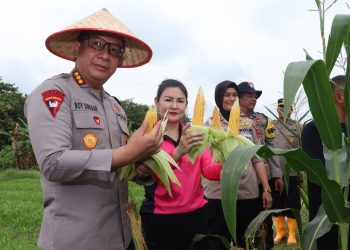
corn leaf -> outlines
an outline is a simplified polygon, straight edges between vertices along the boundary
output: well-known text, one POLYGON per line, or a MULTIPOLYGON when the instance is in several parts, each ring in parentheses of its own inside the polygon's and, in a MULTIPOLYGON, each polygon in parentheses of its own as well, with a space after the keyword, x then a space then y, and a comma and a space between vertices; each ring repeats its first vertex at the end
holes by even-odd
MULTIPOLYGON (((335 108, 327 71, 324 62, 321 60, 312 60, 308 61, 293 62, 288 65, 284 77, 284 92, 285 106, 291 106, 302 81, 305 92, 308 97, 309 104, 311 112, 322 140, 328 149, 334 150, 341 148, 341 129, 335 108)), ((285 117, 287 117, 286 111, 285 109, 285 117)))
MULTIPOLYGON (((346 117, 346 121, 349 127, 350 121, 350 79, 350 31, 348 30, 347 34, 344 41, 346 49, 347 57, 346 77, 345 89, 344 92, 346 117)), ((350 135, 350 133, 349 132, 348 135, 348 139, 350 135)))
MULTIPOLYGON (((329 150, 327 147, 323 146, 323 153, 325 160, 325 164, 327 172, 328 179, 333 180, 334 180, 342 186, 348 186, 349 183, 348 178, 347 152, 346 146, 344 142, 343 141, 342 147, 341 149, 333 150, 329 150)), ((344 133, 343 136, 344 138, 344 133)))
POLYGON ((236 205, 237 195, 239 184, 240 179, 242 174, 252 157, 256 152, 262 145, 243 145, 237 147, 228 157, 223 166, 223 169, 221 183, 221 194, 223 210, 226 223, 233 239, 237 242, 236 229, 236 205))
POLYGON ((344 37, 347 33, 349 29, 350 23, 350 16, 348 15, 341 15, 339 14, 334 17, 332 24, 331 30, 328 41, 326 53, 326 65, 328 74, 330 74, 335 64, 341 50, 345 37, 344 37))
POLYGON ((304 233, 302 236, 302 241, 301 243, 302 249, 307 249, 312 250, 316 242, 316 239, 320 237, 331 230, 332 224, 329 220, 322 205, 321 205, 316 216, 311 222, 307 224, 305 228, 304 233))
POLYGON ((323 204, 326 212, 331 222, 350 222, 350 211, 345 206, 345 201, 339 184, 334 181, 327 178, 326 170, 321 161, 312 159, 300 148, 296 149, 287 150, 281 149, 271 148, 264 146, 256 153, 260 156, 267 158, 274 155, 283 155, 292 168, 297 171, 305 171, 307 174, 310 181, 322 187, 321 195, 323 204))
POLYGON ((172 198, 172 195, 169 178, 166 172, 160 162, 156 161, 160 159, 156 158, 150 158, 146 160, 145 163, 160 180, 163 183, 167 190, 170 197, 171 196, 172 198))
POLYGON ((174 160, 169 154, 162 150, 161 151, 151 156, 151 158, 155 160, 161 167, 162 165, 167 175, 171 181, 181 187, 181 185, 172 169, 172 168, 169 163, 170 163, 179 170, 181 170, 177 164, 174 160))
POLYGON ((165 151, 161 150, 161 151, 153 155, 148 159, 145 162, 146 164, 158 178, 159 178, 166 188, 170 196, 172 196, 171 187, 169 179, 174 183, 179 186, 181 187, 181 185, 172 169, 172 168, 169 163, 170 163, 178 169, 180 169, 177 164, 173 159, 172 157, 168 155, 165 151))
POLYGON ((243 145, 237 147, 229 156, 224 165, 223 170, 221 184, 221 191, 223 211, 228 228, 233 238, 236 239, 236 207, 237 191, 241 174, 247 164, 255 153, 266 159, 274 155, 279 155, 284 156, 292 168, 297 171, 305 171, 310 179, 310 181, 317 184, 322 187, 322 191, 321 195, 323 204, 329 220, 331 222, 346 223, 350 223, 350 211, 345 205, 345 201, 340 186, 334 181, 328 179, 327 176, 326 171, 321 161, 312 159, 301 149, 283 149, 271 148, 261 145, 243 145))
POLYGON ((230 243, 225 236, 210 234, 195 234, 189 247, 189 250, 195 250, 194 245, 198 242, 206 238, 212 238, 216 239, 221 240, 222 244, 224 245, 226 249, 230 249, 230 243))

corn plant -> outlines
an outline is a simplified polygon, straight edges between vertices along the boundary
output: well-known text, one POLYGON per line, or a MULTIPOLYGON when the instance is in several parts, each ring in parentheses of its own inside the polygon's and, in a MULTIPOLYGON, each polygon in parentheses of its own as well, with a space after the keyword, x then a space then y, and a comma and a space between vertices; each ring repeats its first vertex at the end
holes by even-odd
MULTIPOLYGON (((350 37, 350 15, 336 15, 333 21, 330 35, 326 46, 323 40, 324 59, 293 62, 288 65, 284 77, 284 98, 286 107, 291 106, 298 90, 302 84, 308 99, 310 110, 322 140, 326 162, 325 168, 320 160, 312 160, 301 148, 288 150, 268 147, 260 145, 250 145, 238 146, 229 156, 224 164, 221 185, 223 210, 228 227, 234 239, 236 234, 235 225, 235 214, 231 212, 235 209, 235 197, 232 193, 232 186, 239 181, 240 172, 255 153, 261 157, 266 158, 276 155, 284 156, 287 162, 294 170, 306 172, 310 181, 320 186, 322 190, 322 204, 315 219, 306 226, 302 238, 302 249, 311 249, 317 238, 328 232, 333 224, 339 225, 339 235, 340 240, 339 249, 348 249, 348 234, 350 218, 350 212, 347 200, 349 185, 349 169, 348 165, 350 148, 349 142, 350 138, 343 135, 334 103, 330 83, 330 74, 344 45, 347 56, 346 82, 344 92, 345 98, 347 125, 350 121, 350 80, 349 63, 350 57, 349 53, 350 37), (224 166, 235 166, 235 169, 224 166)), ((320 14, 323 10, 321 1, 316 1, 320 14)), ((285 110, 285 118, 289 111, 285 110)))

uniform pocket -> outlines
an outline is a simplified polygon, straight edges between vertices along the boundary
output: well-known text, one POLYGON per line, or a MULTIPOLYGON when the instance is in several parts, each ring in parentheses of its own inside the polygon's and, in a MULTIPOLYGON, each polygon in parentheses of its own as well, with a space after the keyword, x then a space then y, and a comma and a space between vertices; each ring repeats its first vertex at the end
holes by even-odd
POLYGON ((72 143, 73 149, 101 149, 105 148, 106 140, 105 131, 105 127, 104 122, 101 115, 97 112, 83 111, 73 111, 73 118, 74 122, 72 130, 73 131, 72 136, 72 143))
POLYGON ((88 128, 95 129, 103 129, 105 128, 100 116, 99 113, 84 111, 73 111, 73 115, 74 121, 76 128, 81 129, 90 129, 88 128))

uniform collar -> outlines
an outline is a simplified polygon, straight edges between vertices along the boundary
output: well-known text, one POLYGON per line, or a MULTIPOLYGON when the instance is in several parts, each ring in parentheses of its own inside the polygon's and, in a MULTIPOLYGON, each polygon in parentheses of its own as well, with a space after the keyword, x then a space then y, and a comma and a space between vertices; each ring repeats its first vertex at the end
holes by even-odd
POLYGON ((79 86, 82 88, 89 88, 90 93, 97 97, 97 98, 102 99, 106 98, 106 95, 104 90, 103 87, 99 90, 94 89, 89 86, 82 77, 79 72, 76 68, 74 68, 71 73, 71 75, 77 84, 79 86))

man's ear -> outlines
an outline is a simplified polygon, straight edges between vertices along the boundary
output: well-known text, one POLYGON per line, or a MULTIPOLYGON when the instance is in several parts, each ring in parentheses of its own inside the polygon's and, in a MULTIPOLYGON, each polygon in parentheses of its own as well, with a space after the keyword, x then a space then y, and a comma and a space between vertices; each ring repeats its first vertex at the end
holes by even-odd
POLYGON ((344 102, 344 98, 343 93, 342 93, 338 91, 337 90, 334 94, 334 99, 336 103, 340 103, 339 104, 344 102))
POLYGON ((75 59, 77 59, 79 54, 81 44, 78 42, 77 41, 74 45, 73 50, 73 54, 75 59))

